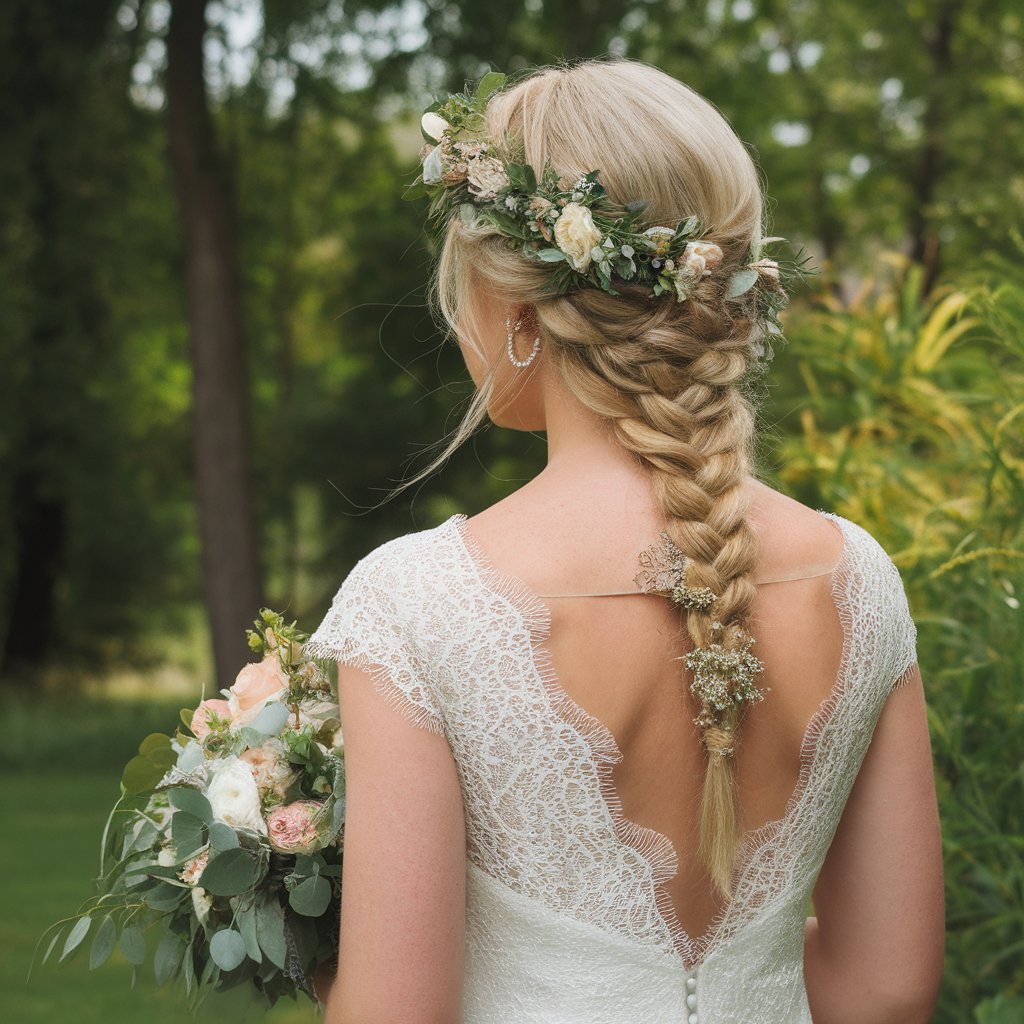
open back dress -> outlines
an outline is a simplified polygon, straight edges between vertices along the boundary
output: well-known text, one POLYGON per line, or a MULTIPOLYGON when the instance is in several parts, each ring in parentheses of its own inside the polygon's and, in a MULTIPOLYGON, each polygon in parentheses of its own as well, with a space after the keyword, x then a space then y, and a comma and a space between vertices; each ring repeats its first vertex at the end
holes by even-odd
MULTIPOLYGON (((623 755, 612 731, 575 701, 551 654, 552 608, 518 578, 498 571, 458 513, 436 527, 402 535, 370 551, 350 572, 306 647, 308 654, 364 668, 385 700, 419 726, 445 736, 456 760, 463 795, 467 852, 464 1024, 811 1024, 803 976, 804 930, 809 898, 887 697, 916 663, 916 635, 899 572, 880 544, 863 527, 832 513, 820 512, 842 535, 841 555, 823 582, 835 622, 836 652, 812 704, 803 732, 791 735, 793 783, 783 813, 745 831, 735 865, 731 894, 700 934, 687 934, 685 898, 674 888, 684 844, 626 817, 611 773, 623 755)), ((673 779, 655 780, 671 796, 673 779)), ((690 749, 699 749, 691 726, 690 749)))

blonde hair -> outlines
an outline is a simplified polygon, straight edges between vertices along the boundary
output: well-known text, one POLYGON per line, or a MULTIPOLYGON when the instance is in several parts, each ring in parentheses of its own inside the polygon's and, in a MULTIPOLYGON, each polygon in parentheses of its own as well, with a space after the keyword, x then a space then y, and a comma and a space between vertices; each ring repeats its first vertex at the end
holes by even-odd
MULTIPOLYGON (((759 551, 741 488, 754 462, 756 356, 762 326, 756 315, 754 289, 738 300, 725 300, 725 282, 762 239, 763 200, 758 172, 745 147, 716 107, 689 87, 649 64, 630 58, 602 57, 532 69, 489 97, 485 129, 491 140, 503 140, 505 131, 522 142, 526 160, 539 173, 548 158, 566 183, 595 168, 612 201, 650 200, 643 226, 672 225, 695 213, 706 228, 701 236, 719 244, 724 254, 721 270, 701 281, 688 301, 651 297, 649 288, 616 282, 619 298, 589 287, 554 298, 548 289, 550 269, 509 248, 506 239, 487 226, 468 226, 455 217, 448 221, 429 297, 455 335, 478 352, 475 296, 481 287, 511 306, 532 305, 546 352, 575 398, 610 424, 619 443, 648 468, 669 536, 690 559, 687 585, 710 588, 718 598, 712 611, 689 610, 686 625, 695 648, 718 642, 728 651, 741 646, 756 589, 750 577, 759 551)), ((699 852, 714 883, 728 895, 739 837, 732 755, 742 703, 715 724, 706 716, 700 728, 708 756, 701 797, 699 852)), ((447 448, 416 479, 440 465, 486 418, 495 368, 491 366, 447 448)))

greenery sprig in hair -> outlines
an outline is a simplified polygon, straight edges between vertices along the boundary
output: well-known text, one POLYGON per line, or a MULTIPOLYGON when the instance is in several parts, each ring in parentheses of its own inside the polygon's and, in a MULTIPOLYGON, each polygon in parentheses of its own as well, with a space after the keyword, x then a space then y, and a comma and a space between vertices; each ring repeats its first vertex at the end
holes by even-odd
MULTIPOLYGON (((487 99, 507 82, 505 74, 489 71, 472 90, 452 94, 428 107, 420 121, 425 143, 420 153, 421 173, 403 194, 408 199, 429 195, 428 219, 439 226, 455 215, 468 225, 490 225, 506 238, 510 248, 551 267, 550 293, 557 296, 581 287, 597 287, 614 296, 620 295, 612 280, 650 285, 652 297, 673 294, 679 303, 688 300, 699 280, 716 272, 723 259, 722 249, 713 241, 701 237, 705 228, 697 216, 684 217, 673 226, 642 227, 650 200, 638 199, 623 205, 611 201, 598 177, 601 170, 591 170, 566 187, 548 159, 539 177, 524 157, 521 141, 505 134, 500 147, 484 133, 487 99)), ((734 301, 756 287, 756 313, 770 334, 782 334, 779 312, 788 304, 788 281, 809 272, 801 268, 811 258, 800 251, 795 259, 770 259, 763 255, 764 247, 785 238, 765 238, 726 282, 725 299, 734 301)))

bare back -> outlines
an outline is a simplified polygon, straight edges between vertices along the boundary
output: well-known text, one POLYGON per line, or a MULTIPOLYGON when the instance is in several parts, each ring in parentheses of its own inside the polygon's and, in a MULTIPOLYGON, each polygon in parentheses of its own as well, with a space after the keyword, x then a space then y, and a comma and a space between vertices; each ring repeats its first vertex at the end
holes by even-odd
MULTIPOLYGON (((705 754, 693 719, 700 708, 684 683, 680 659, 691 648, 683 611, 661 596, 640 594, 633 582, 640 550, 656 539, 662 524, 655 514, 611 516, 581 509, 574 515, 563 507, 519 492, 464 523, 494 570, 515 579, 546 605, 551 625, 543 650, 553 681, 612 734, 622 756, 611 777, 625 817, 668 838, 675 852, 679 870, 665 885, 681 928, 699 946, 724 906, 695 852, 699 801, 705 754)), ((752 578, 759 588, 749 625, 765 670, 757 679, 767 698, 750 707, 742 721, 736 758, 736 783, 744 834, 768 830, 783 817, 800 779, 802 749, 812 720, 830 698, 842 658, 844 630, 833 597, 833 572, 844 552, 843 534, 830 519, 764 486, 753 482, 750 519, 760 539, 761 561, 752 578)))

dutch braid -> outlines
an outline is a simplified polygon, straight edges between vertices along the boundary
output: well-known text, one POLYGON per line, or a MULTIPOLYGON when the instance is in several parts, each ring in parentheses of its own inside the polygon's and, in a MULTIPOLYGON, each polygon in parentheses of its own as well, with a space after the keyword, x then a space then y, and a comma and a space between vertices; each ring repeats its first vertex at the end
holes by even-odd
MULTIPOLYGON (((648 225, 670 225, 695 213, 723 254, 721 267, 698 283, 688 301, 653 300, 645 289, 616 282, 620 296, 589 287, 554 297, 548 289, 548 271, 511 250, 491 228, 452 220, 437 262, 431 296, 453 334, 481 357, 478 293, 483 290, 508 305, 532 305, 548 358, 555 362, 568 389, 591 411, 607 420, 620 444, 647 467, 670 540, 688 557, 687 585, 712 591, 712 607, 689 607, 686 621, 694 655, 714 650, 729 658, 753 642, 747 628, 756 591, 750 576, 758 555, 757 538, 748 522, 743 487, 753 462, 755 347, 763 340, 754 288, 737 299, 726 299, 724 283, 761 239, 763 198, 757 172, 747 150, 718 111, 694 90, 649 64, 629 58, 594 58, 573 64, 544 68, 488 99, 487 137, 516 136, 531 167, 542 168, 549 157, 567 180, 596 167, 609 196, 619 202, 646 198, 648 225)), ((696 719, 708 757, 700 808, 700 853, 714 884, 728 895, 739 836, 733 763, 743 701, 713 713, 704 705, 696 719)), ((403 487, 415 482, 444 462, 486 418, 498 360, 444 451, 403 487)))
MULTIPOLYGON (((751 320, 725 313, 720 286, 705 280, 690 301, 694 307, 681 313, 665 305, 654 311, 647 302, 634 309, 632 316, 602 317, 594 307, 606 305, 606 297, 597 292, 583 293, 537 309, 539 325, 558 357, 560 373, 571 391, 588 408, 611 421, 619 442, 649 467, 655 496, 665 516, 668 536, 689 557, 688 586, 709 588, 718 598, 711 610, 689 609, 686 626, 695 649, 720 641, 725 650, 741 650, 756 589, 750 577, 759 553, 756 537, 747 520, 742 485, 751 470, 754 410, 742 387, 752 367, 751 320), (603 326, 605 334, 599 340, 589 331, 583 344, 572 328, 578 315, 603 326), (693 322, 700 322, 701 335, 693 333, 693 322)), ((708 755, 700 807, 700 853, 715 884, 728 895, 738 836, 733 766, 741 704, 718 721, 703 710, 697 720, 708 755)))

